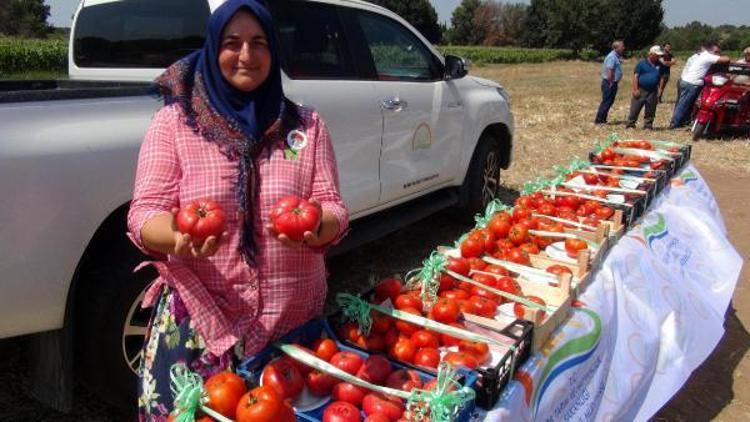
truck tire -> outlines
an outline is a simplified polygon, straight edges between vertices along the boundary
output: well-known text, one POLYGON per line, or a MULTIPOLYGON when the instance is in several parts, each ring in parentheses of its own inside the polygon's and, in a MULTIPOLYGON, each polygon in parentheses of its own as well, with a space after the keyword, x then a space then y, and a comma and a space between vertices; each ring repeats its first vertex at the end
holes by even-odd
POLYGON ((692 141, 699 141, 705 134, 706 126, 707 125, 696 122, 693 127, 692 130, 692 141))
POLYGON ((76 302, 75 338, 76 342, 75 371, 78 378, 91 392, 111 404, 133 412, 136 407, 137 376, 136 371, 140 361, 140 354, 145 338, 147 324, 150 318, 150 310, 141 310, 140 304, 146 288, 156 276, 156 271, 150 266, 133 273, 133 269, 147 257, 133 247, 123 231, 107 241, 101 243, 82 270, 76 302))
POLYGON ((471 222, 476 214, 483 213, 488 203, 495 199, 498 195, 500 183, 501 159, 501 143, 489 133, 484 133, 479 141, 472 157, 462 189, 462 203, 458 210, 460 217, 471 222))

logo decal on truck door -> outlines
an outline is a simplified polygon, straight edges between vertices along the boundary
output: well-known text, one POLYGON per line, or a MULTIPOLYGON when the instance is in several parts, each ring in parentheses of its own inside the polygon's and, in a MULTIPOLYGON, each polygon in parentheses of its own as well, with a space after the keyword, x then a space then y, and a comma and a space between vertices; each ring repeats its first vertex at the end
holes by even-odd
POLYGON ((430 128, 426 123, 420 123, 417 128, 413 136, 412 142, 413 150, 423 149, 427 149, 431 147, 432 143, 432 136, 430 128))

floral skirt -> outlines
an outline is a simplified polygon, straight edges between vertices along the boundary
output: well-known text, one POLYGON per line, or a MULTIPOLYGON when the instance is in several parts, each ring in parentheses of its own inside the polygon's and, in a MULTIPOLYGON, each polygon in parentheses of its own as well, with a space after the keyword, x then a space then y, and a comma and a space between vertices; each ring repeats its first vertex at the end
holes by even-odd
POLYGON ((239 345, 221 356, 215 356, 208 351, 202 338, 195 329, 184 305, 177 292, 165 286, 156 305, 153 309, 145 344, 141 354, 141 363, 139 371, 138 394, 138 413, 140 421, 166 421, 173 408, 173 397, 170 388, 170 367, 176 363, 183 363, 195 372, 199 373, 205 379, 227 369, 232 370, 242 354, 237 353, 243 349, 239 345))

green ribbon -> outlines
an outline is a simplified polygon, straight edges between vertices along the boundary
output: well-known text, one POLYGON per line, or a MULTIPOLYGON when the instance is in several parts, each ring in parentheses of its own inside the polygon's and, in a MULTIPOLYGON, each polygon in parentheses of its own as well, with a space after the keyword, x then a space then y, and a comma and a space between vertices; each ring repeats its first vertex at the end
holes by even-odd
POLYGON ((232 422, 232 420, 227 418, 204 405, 209 401, 203 386, 203 381, 200 375, 194 372, 190 371, 184 363, 175 363, 170 368, 170 389, 174 398, 174 406, 177 413, 176 418, 176 422, 191 422, 195 420, 195 414, 198 409, 220 422, 232 422))
POLYGON ((477 228, 486 228, 490 221, 496 213, 504 211, 511 211, 513 207, 510 207, 504 204, 497 198, 489 202, 486 207, 484 215, 478 214, 474 217, 476 224, 477 228))
POLYGON ((412 289, 420 287, 421 291, 420 295, 424 304, 430 305, 436 303, 440 282, 440 276, 444 269, 446 264, 446 260, 444 256, 436 251, 433 251, 428 258, 424 260, 420 269, 416 270, 416 275, 412 275, 415 271, 407 272, 406 283, 407 288, 412 289))
POLYGON ((441 362, 438 367, 436 386, 433 390, 429 391, 418 389, 413 389, 406 408, 415 416, 415 420, 422 420, 428 416, 431 421, 440 422, 449 422, 454 420, 465 404, 475 399, 475 393, 473 389, 461 385, 457 380, 459 376, 457 369, 446 362, 441 362))
POLYGON ((368 336, 370 332, 372 324, 372 319, 371 315, 372 305, 358 296, 354 296, 350 294, 342 293, 336 294, 336 303, 342 308, 343 316, 355 322, 358 324, 360 331, 364 336, 368 336))
POLYGON ((606 148, 612 145, 616 141, 620 139, 619 135, 616 133, 612 133, 603 141, 596 141, 593 151, 595 155, 599 155, 606 148))

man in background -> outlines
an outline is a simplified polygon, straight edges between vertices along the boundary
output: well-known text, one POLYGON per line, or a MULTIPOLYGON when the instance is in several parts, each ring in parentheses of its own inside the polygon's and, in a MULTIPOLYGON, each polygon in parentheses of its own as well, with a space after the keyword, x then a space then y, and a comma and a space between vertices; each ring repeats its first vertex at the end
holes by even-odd
POLYGON ((595 124, 603 124, 607 122, 608 115, 609 111, 615 100, 618 88, 619 81, 621 80, 623 74, 621 61, 625 48, 623 40, 617 40, 612 43, 612 50, 606 57, 602 65, 601 72, 601 82, 602 100, 599 106, 595 120, 595 124))
MULTIPOLYGON (((735 84, 750 85, 750 76, 744 75, 735 75, 731 78, 735 84)), ((743 54, 743 58, 740 59, 735 63, 740 64, 750 64, 750 45, 744 49, 743 54)))
POLYGON ((721 50, 719 44, 715 42, 708 42, 703 45, 702 50, 699 54, 692 56, 688 61, 681 75, 678 97, 676 101, 670 126, 670 130, 684 126, 689 120, 693 106, 703 87, 705 75, 713 64, 725 64, 730 63, 731 59, 726 56, 721 56, 721 50))
POLYGON ((632 96, 629 115, 626 127, 634 129, 641 110, 645 105, 644 124, 643 128, 649 130, 653 129, 653 123, 655 116, 658 101, 657 94, 661 89, 663 77, 663 64, 660 59, 665 55, 662 49, 658 44, 649 48, 648 57, 640 61, 635 68, 633 77, 632 88, 632 96))
POLYGON ((662 99, 664 91, 668 82, 670 78, 671 68, 676 62, 671 52, 672 51, 672 47, 671 43, 665 43, 662 47, 664 54, 660 60, 662 64, 662 79, 659 87, 658 96, 658 102, 662 104, 662 99))

